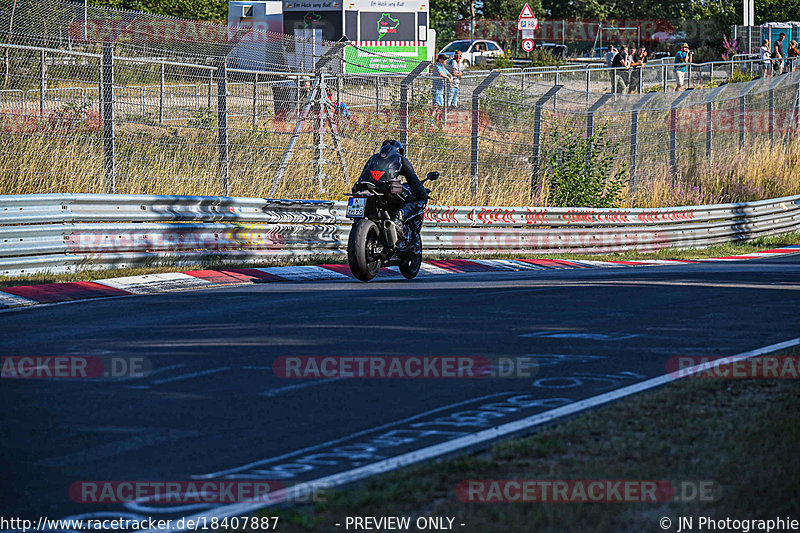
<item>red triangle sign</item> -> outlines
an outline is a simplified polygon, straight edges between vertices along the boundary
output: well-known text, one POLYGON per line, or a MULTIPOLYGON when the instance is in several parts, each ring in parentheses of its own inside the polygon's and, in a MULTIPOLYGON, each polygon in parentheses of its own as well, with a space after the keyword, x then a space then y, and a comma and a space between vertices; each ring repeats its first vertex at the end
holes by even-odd
POLYGON ((525 4, 518 19, 518 20, 525 19, 534 19, 535 17, 528 3, 525 3, 525 4))

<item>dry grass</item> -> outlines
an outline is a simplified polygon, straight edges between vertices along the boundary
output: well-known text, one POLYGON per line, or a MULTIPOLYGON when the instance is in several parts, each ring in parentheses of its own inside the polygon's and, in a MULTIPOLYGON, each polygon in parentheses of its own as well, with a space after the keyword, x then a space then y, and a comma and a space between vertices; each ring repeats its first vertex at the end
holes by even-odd
MULTIPOLYGON (((796 144, 778 144, 719 149, 711 166, 692 147, 682 148, 679 173, 674 179, 665 163, 641 165, 636 192, 628 191, 623 207, 655 207, 754 200, 800 193, 800 147, 796 144)), ((529 134, 516 124, 509 124, 507 129, 488 128, 481 140, 481 168, 476 197, 470 191, 469 147, 463 132, 454 133, 431 127, 411 135, 412 156, 420 174, 436 168, 444 178, 434 185, 433 202, 442 205, 544 205, 541 193, 532 199, 530 192, 529 134)), ((146 117, 130 117, 116 128, 117 193, 215 195, 221 192, 218 176, 216 133, 215 127, 159 126, 146 117)), ((105 192, 102 133, 98 130, 70 132, 5 128, 0 149, 0 194, 24 194, 64 192, 105 192)), ((230 121, 230 192, 231 196, 312 198, 341 200, 352 184, 340 171, 334 150, 326 151, 328 176, 322 184, 315 180, 312 163, 312 134, 302 134, 286 174, 272 195, 273 178, 290 135, 291 124, 285 124, 276 132, 272 118, 261 122, 255 132, 251 130, 248 118, 236 119, 230 121)), ((351 180, 355 178, 367 156, 375 150, 383 138, 397 136, 396 121, 388 115, 376 115, 369 121, 343 127, 343 145, 351 180)), ((619 153, 620 166, 627 162, 627 154, 619 153)), ((547 187, 547 169, 543 173, 543 187, 547 187)), ((547 128, 561 127, 555 122, 547 128)))

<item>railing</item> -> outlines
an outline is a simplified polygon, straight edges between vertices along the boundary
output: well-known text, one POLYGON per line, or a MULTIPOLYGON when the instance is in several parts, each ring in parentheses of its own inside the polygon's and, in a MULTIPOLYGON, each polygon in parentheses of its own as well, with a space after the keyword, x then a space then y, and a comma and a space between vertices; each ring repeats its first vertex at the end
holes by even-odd
MULTIPOLYGON (((351 221, 343 216, 347 206, 342 202, 279 200, 246 198, 126 195, 57 194, 0 197, 0 275, 14 276, 39 272, 75 272, 81 270, 167 264, 196 264, 206 262, 263 262, 344 254, 351 221)), ((748 203, 645 209, 621 209, 428 206, 422 236, 425 250, 436 254, 507 253, 597 253, 701 247, 800 230, 800 195, 748 203)))

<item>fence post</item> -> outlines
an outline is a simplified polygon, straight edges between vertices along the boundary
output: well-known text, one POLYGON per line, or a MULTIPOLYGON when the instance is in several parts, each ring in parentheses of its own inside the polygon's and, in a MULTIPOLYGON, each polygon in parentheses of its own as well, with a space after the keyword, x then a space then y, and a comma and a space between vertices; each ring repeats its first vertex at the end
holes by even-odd
POLYGON ((706 105, 706 156, 709 163, 713 161, 713 107, 720 94, 727 88, 727 82, 726 82, 711 92, 707 98, 706 105))
POLYGON ((471 163, 470 174, 471 178, 470 185, 471 198, 475 199, 477 195, 479 166, 479 138, 480 114, 479 110, 480 104, 479 100, 480 96, 501 73, 493 70, 475 89, 472 96, 471 153, 471 163))
POLYGON ((799 81, 795 87, 795 93, 792 112, 792 119, 790 124, 785 133, 784 140, 785 144, 789 143, 791 137, 794 130, 796 129, 800 131, 800 83, 799 81))
POLYGON ((220 183, 220 194, 224 196, 229 196, 230 192, 229 177, 229 154, 228 131, 227 90, 227 58, 222 56, 216 69, 217 85, 217 106, 218 130, 219 166, 218 175, 220 183))
POLYGON ((212 107, 212 103, 213 81, 215 72, 214 68, 209 70, 209 75, 207 91, 207 106, 210 111, 212 107))
POLYGON ((258 84, 259 76, 257 72, 254 75, 253 89, 252 96, 252 128, 254 132, 257 128, 258 114, 258 105, 257 101, 258 93, 258 84))
POLYGON ((666 65, 662 63, 661 68, 662 86, 662 90, 665 94, 667 91, 667 65, 666 65))
POLYGON ((586 71, 586 87, 587 99, 590 92, 591 84, 591 69, 587 68, 586 71))
POLYGON ((113 43, 104 43, 102 48, 101 71, 101 101, 104 135, 104 160, 106 192, 110 194, 116 193, 115 145, 114 118, 114 80, 113 43))
POLYGON ((611 98, 613 97, 613 93, 608 93, 602 95, 589 109, 587 112, 587 138, 591 137, 594 133, 594 118, 595 112, 611 98))
POLYGON ((677 110, 679 105, 690 93, 693 90, 689 88, 678 95, 672 103, 670 111, 670 167, 673 179, 673 182, 677 174, 677 110))
POLYGON ((160 74, 159 97, 159 124, 163 126, 164 118, 165 94, 165 66, 162 62, 160 65, 160 74))
POLYGON ((556 86, 551 89, 536 102, 535 107, 534 121, 533 142, 533 154, 531 160, 532 165, 531 184, 531 201, 534 201, 537 188, 539 184, 539 180, 541 153, 541 123, 542 109, 546 102, 560 90, 563 86, 556 86))
POLYGON ((405 148, 407 157, 409 154, 408 139, 409 117, 409 87, 413 82, 424 70, 428 68, 431 62, 427 61, 422 61, 401 81, 400 90, 400 110, 399 114, 400 124, 400 141, 405 148))
POLYGON ((375 108, 376 112, 380 112, 380 88, 379 83, 380 79, 376 76, 375 79, 375 108))
POLYGON ((43 116, 44 114, 45 102, 46 78, 46 53, 43 49, 40 52, 40 64, 39 103, 40 115, 43 116))
POLYGON ((318 184, 318 191, 320 194, 324 192, 324 182, 325 178, 324 167, 324 139, 323 135, 324 125, 324 102, 327 97, 327 90, 325 74, 325 68, 316 71, 316 77, 315 84, 318 88, 315 94, 312 106, 312 112, 314 113, 313 124, 313 143, 314 156, 313 160, 314 178, 318 184))
POLYGON ((756 79, 747 83, 744 90, 740 93, 739 104, 739 147, 740 149, 744 148, 746 139, 746 96, 760 80, 756 79))
POLYGON ((768 92, 768 120, 769 122, 768 127, 770 144, 774 144, 774 137, 775 115, 774 88, 770 88, 768 92))
POLYGON ((769 123, 768 126, 770 145, 774 144, 775 122, 775 89, 784 82, 785 77, 781 76, 777 76, 770 84, 768 92, 768 119, 769 123))
POLYGON ((630 169, 629 190, 632 194, 635 190, 636 184, 636 176, 638 160, 638 140, 639 112, 648 101, 655 96, 655 93, 650 93, 643 96, 633 107, 631 117, 631 135, 630 158, 630 169))

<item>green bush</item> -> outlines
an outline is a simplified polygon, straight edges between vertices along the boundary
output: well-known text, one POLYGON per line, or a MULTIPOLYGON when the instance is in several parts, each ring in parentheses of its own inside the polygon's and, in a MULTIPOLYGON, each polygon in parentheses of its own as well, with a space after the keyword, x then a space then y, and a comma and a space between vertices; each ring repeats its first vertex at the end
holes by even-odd
POLYGON ((555 129, 549 135, 549 146, 556 147, 548 156, 549 170, 549 180, 546 197, 548 205, 563 207, 592 207, 601 208, 618 207, 623 199, 622 191, 625 181, 626 167, 623 165, 615 170, 615 163, 619 150, 619 142, 613 143, 608 139, 606 127, 598 128, 591 137, 584 138, 578 130, 567 127, 566 129, 555 129))
POLYGON ((729 82, 732 83, 746 82, 751 81, 758 78, 758 76, 750 72, 746 72, 739 69, 740 68, 735 68, 732 72, 729 82))

